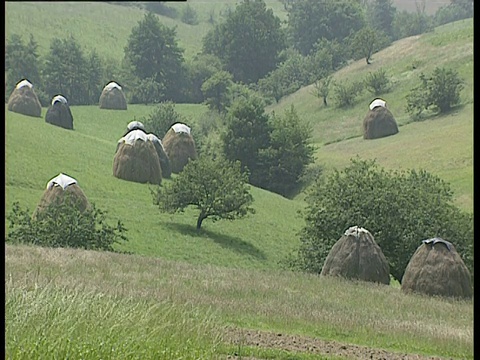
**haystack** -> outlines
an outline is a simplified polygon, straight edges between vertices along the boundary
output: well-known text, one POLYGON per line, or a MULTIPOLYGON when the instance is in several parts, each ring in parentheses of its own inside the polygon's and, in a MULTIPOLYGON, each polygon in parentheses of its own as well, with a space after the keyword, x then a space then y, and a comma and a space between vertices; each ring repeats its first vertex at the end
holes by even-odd
POLYGON ((147 135, 142 130, 135 130, 130 132, 119 140, 119 144, 114 157, 113 168, 113 175, 118 178, 130 181, 142 183, 161 184, 162 178, 162 173, 160 165, 160 161, 155 147, 152 142, 148 140, 147 135))
POLYGON ((50 205, 54 204, 58 205, 63 204, 66 199, 69 203, 69 205, 77 207, 82 212, 92 207, 83 191, 78 185, 75 179, 67 175, 61 173, 56 177, 51 179, 47 184, 47 186, 38 205, 33 214, 34 218, 47 209, 50 205))
POLYGON ((334 245, 331 249, 324 263, 321 273, 323 275, 340 276, 349 279, 354 279, 385 284, 390 284, 390 271, 388 262, 380 248, 369 231, 360 227, 354 226, 349 228, 339 240, 334 245))
POLYGON ((155 134, 151 133, 150 132, 147 136, 148 140, 152 142, 157 152, 159 159, 162 172, 162 177, 165 178, 170 178, 172 173, 172 171, 169 158, 165 151, 164 147, 161 141, 155 134))
POLYGON ((29 116, 37 117, 41 117, 41 104, 33 88, 33 85, 27 80, 21 80, 16 86, 9 98, 7 107, 9 111, 18 113, 29 116))
POLYGON ((66 98, 61 95, 56 95, 51 102, 51 106, 47 110, 45 117, 45 122, 67 129, 73 129, 73 117, 69 106, 67 102, 66 98))
POLYGON ((190 129, 186 124, 176 123, 169 129, 162 140, 163 146, 168 157, 169 158, 172 172, 176 174, 180 173, 189 160, 195 160, 198 158, 194 139, 190 133, 190 129))
POLYGON ((126 98, 122 89, 120 85, 115 82, 109 82, 104 88, 100 96, 99 103, 99 107, 102 109, 127 110, 127 105, 126 98))
POLYGON ((395 119, 393 115, 390 110, 385 107, 381 106, 377 106, 370 110, 369 110, 363 122, 363 127, 364 139, 375 139, 389 136, 398 133, 398 127, 395 119))
POLYGON ((473 293, 471 281, 471 274, 460 256, 453 245, 449 242, 440 238, 434 238, 423 241, 412 256, 406 268, 402 281, 401 288, 403 292, 408 293, 414 292, 421 293, 432 296, 438 296, 460 298, 471 298, 473 293))

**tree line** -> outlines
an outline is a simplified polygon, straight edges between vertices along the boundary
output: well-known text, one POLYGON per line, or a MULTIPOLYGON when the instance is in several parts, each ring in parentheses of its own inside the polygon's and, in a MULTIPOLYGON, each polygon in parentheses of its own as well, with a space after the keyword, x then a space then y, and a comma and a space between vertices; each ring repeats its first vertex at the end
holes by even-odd
POLYGON ((260 93, 268 102, 276 101, 306 85, 319 81, 346 64, 351 59, 365 59, 369 64, 373 53, 387 46, 394 40, 428 31, 440 24, 473 16, 472 0, 452 0, 450 4, 439 9, 434 16, 428 16, 420 5, 415 12, 397 11, 390 0, 373 0, 365 3, 352 0, 321 2, 314 0, 283 0, 289 19, 284 23, 266 5, 264 0, 244 0, 225 15, 225 20, 216 24, 202 40, 202 51, 190 59, 185 59, 177 38, 176 30, 163 25, 151 10, 132 29, 124 49, 124 57, 120 59, 101 58, 94 48, 83 50, 75 37, 53 38, 47 55, 41 58, 33 35, 26 41, 14 33, 6 42, 5 70, 6 74, 6 97, 18 81, 25 78, 33 83, 43 106, 47 105, 52 96, 62 92, 72 105, 96 105, 103 86, 112 80, 122 84, 129 103, 151 104, 169 100, 179 103, 207 103, 222 111, 222 99, 231 82, 246 85, 260 93))

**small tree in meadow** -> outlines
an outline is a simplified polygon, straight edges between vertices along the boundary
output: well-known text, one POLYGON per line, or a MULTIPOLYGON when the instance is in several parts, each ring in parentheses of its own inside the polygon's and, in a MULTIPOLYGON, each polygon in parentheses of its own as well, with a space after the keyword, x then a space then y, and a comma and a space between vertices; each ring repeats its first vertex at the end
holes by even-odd
POLYGON ((316 81, 313 85, 315 87, 312 91, 313 95, 317 97, 318 98, 322 98, 323 100, 323 104, 324 106, 328 106, 327 99, 328 96, 330 91, 330 85, 333 84, 333 78, 331 75, 316 81))
POLYGON ((364 81, 366 89, 374 95, 377 96, 390 91, 390 81, 384 68, 380 68, 380 69, 374 72, 369 72, 366 76, 364 81))
POLYGON ((204 220, 209 218, 215 221, 222 219, 233 220, 245 216, 249 213, 254 213, 254 209, 250 207, 253 200, 248 183, 248 172, 241 172, 240 162, 231 162, 222 158, 213 159, 207 156, 189 162, 182 171, 170 184, 159 186, 156 190, 151 190, 154 204, 158 206, 161 212, 173 213, 182 212, 189 206, 195 206, 200 212, 197 219, 196 228, 200 229, 204 220))
POLYGON ((362 91, 364 87, 363 82, 359 81, 353 81, 351 82, 345 81, 341 82, 335 82, 333 88, 333 95, 335 103, 338 108, 345 108, 351 106, 355 103, 355 100, 362 91))
POLYGON ((419 75, 421 82, 417 87, 414 87, 406 97, 407 101, 406 111, 414 118, 419 117, 424 110, 431 110, 438 113, 443 113, 447 112, 454 106, 460 104, 460 93, 464 86, 462 81, 455 70, 436 67, 433 72, 429 77, 423 73, 419 75))

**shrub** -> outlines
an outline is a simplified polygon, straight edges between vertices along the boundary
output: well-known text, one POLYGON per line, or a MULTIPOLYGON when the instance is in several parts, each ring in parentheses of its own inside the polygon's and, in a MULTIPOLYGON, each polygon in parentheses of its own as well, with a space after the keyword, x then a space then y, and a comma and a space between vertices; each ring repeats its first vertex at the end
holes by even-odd
POLYGON ((357 96, 362 92, 363 88, 363 83, 359 81, 355 81, 351 82, 343 81, 345 82, 335 82, 333 87, 335 103, 337 107, 342 108, 348 107, 353 105, 357 96))
POLYGON ((158 138, 162 139, 163 137, 171 127, 174 124, 178 122, 185 123, 185 118, 180 114, 176 112, 175 108, 175 104, 171 101, 166 101, 160 103, 156 105, 154 109, 148 116, 144 117, 141 121, 144 125, 147 132, 154 133, 158 138))
MULTIPOLYGON (((22 209, 17 201, 13 204, 11 213, 7 216, 10 230, 6 238, 6 242, 21 244, 28 244, 46 247, 63 247, 80 248, 88 250, 97 250, 114 251, 113 244, 128 240, 123 233, 127 230, 119 219, 116 226, 109 226, 106 221, 106 212, 96 208, 94 204, 88 209, 82 212, 78 207, 74 206, 67 199, 61 203, 52 203, 43 211, 32 217, 28 209, 22 209)), ((67 197, 72 195, 66 194, 67 197)))
POLYGON ((385 69, 381 68, 375 72, 369 72, 366 76, 364 82, 366 87, 368 91, 377 96, 386 93, 390 90, 390 80, 387 75, 385 69))
POLYGON ((424 110, 432 110, 439 113, 444 113, 448 111, 454 106, 460 103, 460 92, 464 86, 462 81, 455 70, 436 67, 430 77, 422 73, 419 75, 421 82, 418 86, 412 89, 406 97, 407 102, 406 111, 414 118, 419 117, 424 110))
POLYGON ((376 165, 374 160, 351 159, 351 164, 342 171, 335 170, 330 176, 318 180, 312 187, 306 198, 307 204, 304 214, 306 226, 300 232, 301 243, 297 257, 289 260, 291 266, 309 272, 320 273, 327 255, 331 248, 345 231, 352 226, 360 226, 369 230, 382 250, 389 263, 391 275, 400 282, 411 257, 423 240, 435 237, 440 237, 453 243, 473 276, 473 214, 463 212, 452 204, 452 191, 447 183, 423 170, 395 171, 388 172, 376 165))

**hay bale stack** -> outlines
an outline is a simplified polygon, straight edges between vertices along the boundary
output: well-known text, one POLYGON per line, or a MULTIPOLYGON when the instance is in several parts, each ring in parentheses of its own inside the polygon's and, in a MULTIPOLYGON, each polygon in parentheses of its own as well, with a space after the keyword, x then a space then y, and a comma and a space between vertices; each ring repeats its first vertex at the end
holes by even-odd
POLYGON ((73 117, 69 106, 67 102, 66 98, 61 95, 58 95, 52 98, 51 105, 48 109, 45 116, 45 120, 47 123, 67 129, 73 129, 73 117))
POLYGON ((33 88, 33 85, 27 80, 21 80, 16 86, 9 98, 7 107, 9 111, 10 111, 33 117, 41 117, 41 104, 33 88))
POLYGON ((111 82, 105 86, 100 96, 99 103, 99 107, 102 109, 125 110, 127 110, 127 105, 126 98, 122 89, 120 85, 115 82, 111 82))
POLYGON ((170 161, 171 171, 176 174, 180 173, 189 160, 195 160, 198 158, 194 139, 190 133, 190 129, 186 124, 176 123, 166 133, 162 141, 165 151, 170 161))
POLYGON ((384 137, 392 135, 398 133, 398 126, 395 119, 393 115, 387 107, 385 101, 379 99, 375 99, 369 106, 369 110, 363 122, 363 134, 364 139, 375 139, 384 137))
POLYGON ((170 178, 172 173, 172 171, 169 158, 165 151, 164 147, 160 139, 154 134, 153 133, 149 133, 148 135, 147 133, 147 138, 152 142, 157 152, 158 158, 159 156, 160 165, 162 172, 162 177, 165 178, 170 178))
POLYGON ((411 293, 413 292, 425 294, 431 296, 438 296, 458 298, 471 298, 473 293, 470 273, 465 264, 453 245, 449 242, 440 238, 433 238, 424 241, 412 256, 406 268, 402 281, 401 288, 404 293, 411 293))
POLYGON ((82 212, 91 208, 91 205, 83 191, 78 185, 75 179, 67 175, 60 173, 57 177, 53 178, 49 181, 40 201, 35 210, 33 216, 34 218, 45 211, 51 205, 59 205, 67 201, 69 205, 76 207, 82 212))
POLYGON ((372 235, 368 230, 355 226, 349 228, 339 240, 334 245, 331 249, 324 263, 321 273, 323 275, 340 276, 349 279, 356 279, 366 281, 379 283, 388 285, 390 282, 390 271, 388 262, 381 249, 375 241, 372 235))
POLYGON ((151 141, 149 141, 145 133, 140 130, 135 130, 130 132, 119 140, 119 144, 114 157, 113 166, 113 175, 118 178, 130 181, 142 183, 161 184, 162 179, 162 175, 159 158, 155 147, 151 141))

